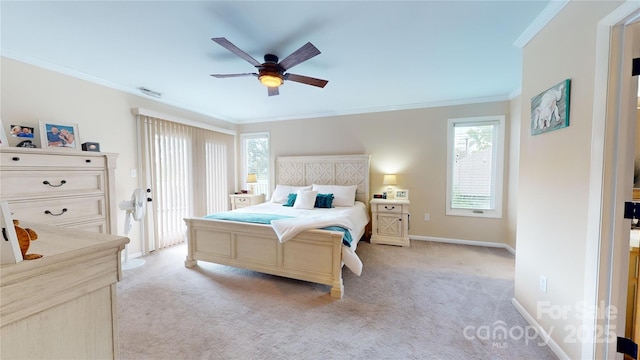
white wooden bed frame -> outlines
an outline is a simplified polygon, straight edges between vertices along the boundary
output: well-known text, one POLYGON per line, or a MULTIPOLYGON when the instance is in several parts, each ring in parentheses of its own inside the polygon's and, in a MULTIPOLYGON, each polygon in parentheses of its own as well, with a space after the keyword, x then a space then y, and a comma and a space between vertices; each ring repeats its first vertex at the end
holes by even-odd
MULTIPOLYGON (((319 230, 308 230, 281 244, 270 225, 247 223, 199 218, 185 218, 188 229, 188 254, 184 265, 189 268, 195 266, 198 260, 247 269, 269 274, 317 283, 331 286, 331 297, 342 298, 344 291, 342 275, 342 232, 319 230)), ((277 157, 275 164, 275 184, 302 186, 317 184, 344 185, 357 185, 356 200, 369 204, 369 171, 370 155, 335 155, 333 156, 311 156, 277 157)), ((359 241, 364 232, 353 241, 359 241)))

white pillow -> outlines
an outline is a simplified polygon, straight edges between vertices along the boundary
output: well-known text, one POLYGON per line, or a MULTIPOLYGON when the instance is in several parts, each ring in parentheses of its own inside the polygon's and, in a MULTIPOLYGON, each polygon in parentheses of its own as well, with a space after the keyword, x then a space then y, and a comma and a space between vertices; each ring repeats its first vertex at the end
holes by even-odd
POLYGON ((338 206, 351 207, 355 205, 355 200, 357 185, 323 185, 313 184, 312 190, 324 194, 332 193, 334 195, 333 206, 338 206))
POLYGON ((293 208, 302 209, 314 209, 316 197, 318 193, 317 191, 303 190, 298 190, 297 195, 293 208))
POLYGON ((284 185, 278 184, 275 189, 271 197, 271 202, 278 203, 286 203, 288 199, 288 195, 291 193, 297 193, 297 191, 301 189, 306 190, 311 190, 313 186, 296 186, 284 185))

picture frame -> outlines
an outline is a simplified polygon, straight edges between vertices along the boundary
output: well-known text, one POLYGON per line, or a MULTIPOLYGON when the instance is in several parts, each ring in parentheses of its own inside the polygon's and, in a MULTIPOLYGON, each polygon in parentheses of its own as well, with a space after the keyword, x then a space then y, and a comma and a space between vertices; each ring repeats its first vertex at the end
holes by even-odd
POLYGON ((571 80, 567 79, 542 92, 531 99, 531 135, 536 135, 564 128, 569 126, 571 80))
POLYGON ((73 123, 68 123, 53 121, 46 121, 40 120, 40 132, 41 148, 59 148, 76 150, 80 150, 80 145, 78 125, 73 123))
POLYGON ((8 140, 5 131, 4 126, 2 123, 1 118, 0 120, 0 146, 9 146, 8 140))
POLYGON ((18 240, 9 205, 7 201, 0 201, 0 225, 2 229, 2 239, 0 239, 0 264, 14 264, 24 260, 23 259, 18 240))
POLYGON ((395 192, 395 199, 398 200, 408 200, 409 198, 409 191, 406 189, 396 189, 395 192))
POLYGON ((9 126, 10 130, 10 135, 13 137, 23 139, 34 139, 35 135, 35 130, 33 127, 15 124, 12 124, 9 126))

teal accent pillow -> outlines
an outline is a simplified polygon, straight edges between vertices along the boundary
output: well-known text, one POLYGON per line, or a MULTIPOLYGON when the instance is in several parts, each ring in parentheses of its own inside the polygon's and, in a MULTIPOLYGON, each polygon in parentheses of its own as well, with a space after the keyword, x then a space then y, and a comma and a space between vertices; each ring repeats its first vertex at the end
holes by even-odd
POLYGON ((293 207, 294 204, 296 200, 297 196, 297 194, 293 193, 291 193, 288 195, 287 202, 283 204, 283 206, 292 207, 293 207))
POLYGON ((317 194, 316 198, 315 205, 314 207, 319 208, 332 208, 333 206, 334 195, 330 193, 331 194, 317 194))

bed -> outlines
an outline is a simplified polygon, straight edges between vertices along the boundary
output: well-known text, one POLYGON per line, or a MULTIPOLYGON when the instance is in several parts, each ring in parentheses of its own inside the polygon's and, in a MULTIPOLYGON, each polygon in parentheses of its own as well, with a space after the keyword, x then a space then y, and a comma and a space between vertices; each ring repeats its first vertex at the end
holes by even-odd
MULTIPOLYGON (((354 224, 354 229, 348 229, 351 235, 351 246, 343 244, 344 232, 339 230, 307 229, 293 235, 282 241, 275 225, 264 223, 251 223, 231 220, 202 217, 185 218, 188 231, 188 252, 185 264, 188 268, 197 265, 197 261, 210 262, 331 286, 330 295, 335 298, 342 298, 344 291, 342 271, 345 264, 359 276, 358 264, 359 260, 355 252, 359 241, 367 232, 369 220, 368 212, 369 202, 369 169, 370 155, 335 155, 333 156, 301 156, 279 157, 275 160, 273 184, 297 187, 319 185, 342 187, 355 186, 355 207, 363 209, 367 220, 362 224, 354 224)), ((247 207, 229 212, 234 214, 238 212, 255 213, 274 206, 274 204, 262 204, 257 206, 247 207)), ((276 214, 284 216, 282 223, 286 223, 289 215, 288 210, 276 214)), ((315 213, 321 214, 325 209, 316 209, 309 211, 322 210, 315 213)), ((278 204, 279 208, 283 209, 282 204, 278 204)), ((318 227, 325 227, 324 223, 318 227)))

